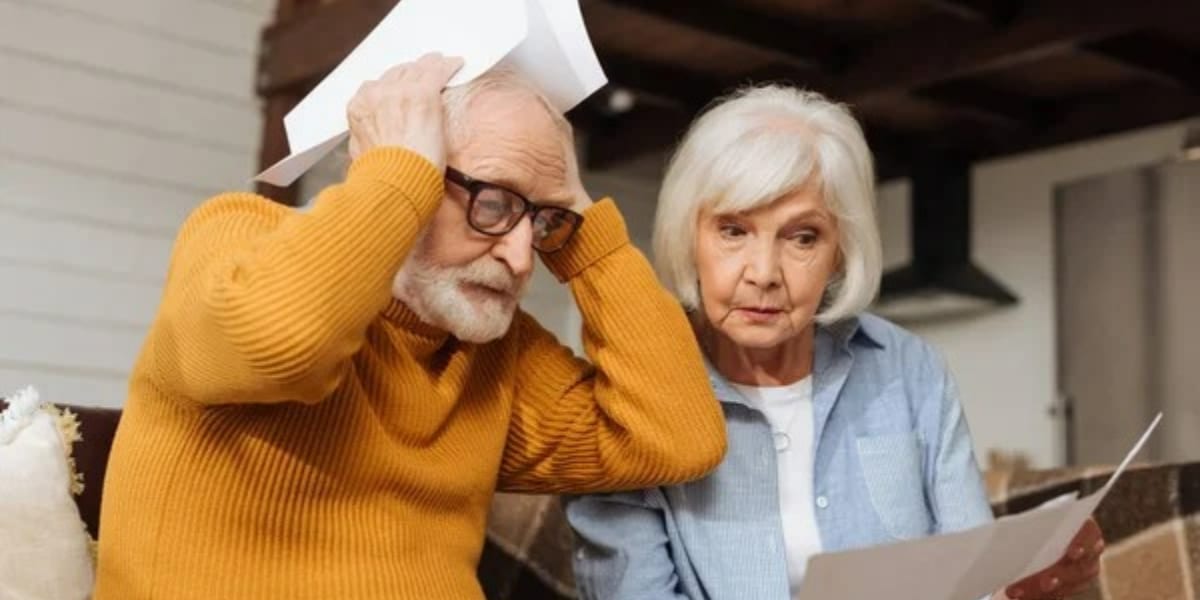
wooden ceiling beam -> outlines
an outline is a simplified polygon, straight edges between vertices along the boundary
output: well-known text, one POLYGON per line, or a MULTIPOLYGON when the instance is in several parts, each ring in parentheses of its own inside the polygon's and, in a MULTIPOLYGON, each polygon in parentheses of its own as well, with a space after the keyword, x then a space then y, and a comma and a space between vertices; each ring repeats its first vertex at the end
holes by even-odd
POLYGON ((921 0, 924 4, 942 12, 966 20, 983 22, 997 27, 1007 25, 1020 11, 1023 3, 1018 0, 921 0))
POLYGON ((1080 97, 1056 108, 1053 123, 1031 136, 1022 136, 1009 143, 995 145, 984 150, 980 158, 1000 156, 1043 148, 1170 122, 1200 116, 1200 94, 1178 88, 1143 84, 1137 84, 1099 94, 1080 97))
POLYGON ((1138 71, 1144 75, 1164 83, 1200 93, 1200 53, 1156 36, 1140 33, 1136 33, 1087 44, 1084 49, 1089 52, 1138 71))
MULTIPOLYGON (((801 83, 842 100, 856 101, 875 94, 906 92, 996 68, 1018 64, 1144 28, 1173 23, 1200 22, 1200 2, 1169 0, 1045 0, 1031 4, 1005 28, 997 29, 988 24, 967 22, 953 17, 932 18, 922 25, 895 35, 862 50, 843 72, 822 74, 814 70, 788 69, 788 74, 802 79, 801 83)), ((259 90, 263 93, 309 84, 333 69, 395 4, 397 0, 337 0, 296 12, 291 19, 265 29, 261 46, 259 90)), ((703 3, 683 2, 694 9, 681 11, 671 18, 696 21, 705 20, 739 23, 725 11, 703 3)), ((615 0, 661 11, 676 0, 615 0)), ((803 39, 808 36, 768 18, 776 29, 774 36, 803 39)), ((746 20, 727 29, 751 36, 754 29, 746 20)), ((773 40, 773 35, 762 35, 762 40, 773 40)), ((624 70, 636 73, 638 66, 624 70)))
POLYGON ((688 0, 606 0, 608 4, 629 8, 711 34, 775 52, 798 65, 834 72, 843 67, 848 56, 843 44, 815 25, 804 26, 793 21, 764 15, 743 4, 688 0))
POLYGON ((915 92, 918 96, 930 100, 946 107, 990 121, 1000 126, 1031 133, 1045 126, 1052 116, 1050 104, 1035 99, 992 88, 967 80, 960 80, 935 85, 915 92))
MULTIPOLYGON (((266 96, 279 90, 310 85, 333 69, 396 4, 398 0, 335 0, 296 12, 290 19, 272 25, 264 30, 260 45, 258 91, 266 96)), ((809 71, 838 68, 846 59, 845 53, 823 33, 816 31, 800 31, 796 26, 751 13, 744 8, 715 6, 708 3, 682 2, 678 0, 607 0, 614 3, 625 5, 706 31, 774 51, 789 59, 794 67, 802 66, 809 71)), ((583 3, 585 17, 598 0, 583 3)), ((601 56, 606 71, 622 65, 610 66, 609 57, 601 56)))
MULTIPOLYGON (((756 73, 756 79, 789 79, 843 101, 858 102, 873 95, 901 92, 914 93, 1015 126, 1034 124, 1035 131, 999 137, 1002 142, 971 150, 979 156, 996 156, 1200 114, 1200 105, 1194 93, 1195 74, 1165 57, 1161 47, 1150 52, 1117 36, 1166 24, 1200 22, 1200 2, 1165 0, 1046 0, 1030 4, 1005 28, 946 15, 933 17, 915 27, 865 48, 843 72, 831 73, 781 64, 770 72, 756 73), (1071 104, 1063 112, 1043 113, 1044 107, 1024 99, 1002 98, 994 92, 957 82, 966 76, 1082 47, 1187 87, 1141 86, 1108 99, 1102 97, 1071 104)), ((590 116, 587 124, 597 130, 589 146, 591 165, 611 164, 629 157, 632 148, 642 152, 674 144, 699 108, 740 81, 719 81, 700 73, 609 54, 597 48, 613 83, 655 97, 676 99, 677 108, 641 101, 631 114, 590 116)), ((265 29, 262 41, 259 88, 264 96, 301 93, 335 67, 394 6, 398 0, 338 0, 296 9, 289 19, 265 29)), ((885 144, 878 149, 881 176, 902 172, 905 149, 935 144, 931 139, 907 139, 892 150, 885 144)), ((666 6, 665 0, 641 0, 640 5, 666 6)))
POLYGON ((1172 0, 1043 0, 1028 5, 1007 27, 997 29, 988 24, 971 22, 949 16, 929 18, 926 23, 894 35, 864 49, 826 90, 841 99, 859 99, 865 96, 906 92, 990 70, 1022 64, 1076 48, 1081 45, 1142 29, 1178 23, 1200 22, 1200 2, 1172 0))
POLYGON ((625 56, 604 52, 598 51, 600 61, 611 85, 625 88, 662 99, 675 102, 687 111, 696 111, 724 92, 726 88, 722 84, 703 74, 672 66, 656 64, 625 56))
POLYGON ((296 9, 289 19, 272 24, 264 30, 260 43, 257 88, 261 95, 269 95, 280 90, 308 87, 333 70, 395 6, 399 0, 336 0, 296 9))
POLYGON ((603 170, 648 153, 669 148, 677 143, 691 122, 692 114, 678 108, 649 105, 642 105, 627 113, 616 115, 597 114, 586 106, 572 112, 572 121, 586 130, 586 143, 582 158, 585 168, 592 170, 603 170))

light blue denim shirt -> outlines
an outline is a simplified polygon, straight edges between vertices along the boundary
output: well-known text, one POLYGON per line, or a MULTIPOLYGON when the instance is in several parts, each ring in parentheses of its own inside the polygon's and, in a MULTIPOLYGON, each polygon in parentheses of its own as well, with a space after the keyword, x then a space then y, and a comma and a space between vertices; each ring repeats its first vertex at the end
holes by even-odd
MULTIPOLYGON (((956 389, 941 357, 924 341, 879 317, 867 315, 817 330, 813 374, 814 448, 814 503, 823 552, 851 549, 972 527, 989 521, 992 517, 956 389)), ((567 516, 577 535, 575 574, 583 599, 786 600, 789 588, 777 488, 776 453, 766 417, 751 407, 722 377, 710 368, 710 378, 727 419, 728 453, 715 472, 698 481, 669 487, 567 499, 567 516)))

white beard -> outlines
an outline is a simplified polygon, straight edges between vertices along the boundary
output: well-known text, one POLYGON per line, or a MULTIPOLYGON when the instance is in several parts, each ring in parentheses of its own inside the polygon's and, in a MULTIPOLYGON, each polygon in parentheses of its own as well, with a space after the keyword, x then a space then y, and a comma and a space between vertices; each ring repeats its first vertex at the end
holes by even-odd
POLYGON ((507 334, 525 287, 525 281, 518 281, 505 265, 485 255, 464 266, 443 266, 430 263, 422 249, 422 245, 419 241, 394 280, 393 295, 417 315, 423 322, 447 331, 460 340, 472 343, 487 343, 507 334), (507 297, 503 298, 486 295, 468 295, 463 289, 463 285, 479 285, 503 292, 507 297))

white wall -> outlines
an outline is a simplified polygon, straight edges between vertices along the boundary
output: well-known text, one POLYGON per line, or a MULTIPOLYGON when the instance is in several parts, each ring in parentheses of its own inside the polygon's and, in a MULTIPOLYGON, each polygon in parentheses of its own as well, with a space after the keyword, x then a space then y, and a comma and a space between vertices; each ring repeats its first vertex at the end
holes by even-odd
POLYGON ((260 131, 259 109, 252 90, 258 32, 272 10, 273 0, 0 0, 0 286, 0 394, 32 382, 53 402, 117 406, 124 401, 127 374, 157 305, 171 241, 185 215, 207 196, 219 190, 246 188, 254 170, 260 131))
POLYGON ((1165 460, 1200 460, 1200 370, 1196 367, 1200 359, 1200 313, 1196 299, 1200 299, 1200 267, 1196 264, 1200 257, 1200 163, 1168 165, 1161 170, 1160 221, 1160 317, 1163 324, 1161 354, 1163 361, 1161 366, 1163 403, 1162 409, 1169 420, 1163 428, 1159 447, 1165 460))
MULTIPOLYGON (((1057 387, 1053 201, 1056 184, 1160 161, 1179 149, 1185 129, 1180 123, 980 164, 973 172, 973 251, 976 262, 1010 287, 1021 300, 1017 306, 973 319, 921 326, 915 330, 944 351, 960 384, 964 403, 981 459, 989 448, 1025 453, 1037 467, 1061 465, 1064 459, 1062 423, 1047 412, 1056 401, 1057 387)), ((893 184, 880 190, 886 254, 891 265, 908 260, 907 187, 893 184)))

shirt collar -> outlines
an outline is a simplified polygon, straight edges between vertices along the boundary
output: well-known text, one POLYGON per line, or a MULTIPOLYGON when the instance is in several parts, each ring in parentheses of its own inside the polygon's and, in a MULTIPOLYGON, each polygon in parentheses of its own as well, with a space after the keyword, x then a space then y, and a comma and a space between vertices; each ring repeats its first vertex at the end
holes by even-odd
POLYGON ((824 334, 832 337, 836 347, 846 349, 853 343, 861 343, 879 349, 884 348, 884 337, 879 329, 877 318, 869 316, 856 316, 828 325, 818 327, 818 335, 824 334))

